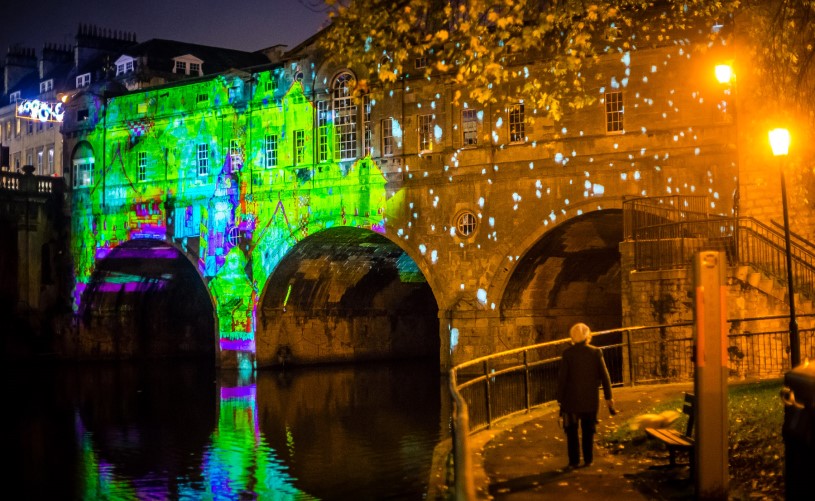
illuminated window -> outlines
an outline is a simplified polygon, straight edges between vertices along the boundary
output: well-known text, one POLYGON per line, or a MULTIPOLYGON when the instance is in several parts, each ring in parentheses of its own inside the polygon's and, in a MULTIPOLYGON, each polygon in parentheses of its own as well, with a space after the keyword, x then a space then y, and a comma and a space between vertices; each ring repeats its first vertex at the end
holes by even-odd
POLYGON ((43 159, 44 161, 44 152, 42 148, 39 148, 37 152, 37 159, 36 172, 39 174, 44 174, 43 168, 44 166, 43 159))
POLYGON ((187 62, 178 60, 175 61, 174 73, 183 73, 188 74, 187 67, 187 62))
POLYGON ((387 118, 382 120, 382 156, 389 156, 394 154, 393 120, 393 118, 387 118))
POLYGON ((233 169, 242 164, 242 158, 240 145, 238 139, 231 139, 229 145, 229 155, 231 163, 233 169))
POLYGON ((326 162, 329 158, 328 128, 330 113, 327 101, 323 100, 317 102, 317 146, 318 162, 326 162))
POLYGON ((146 181, 147 177, 147 152, 138 152, 138 181, 142 182, 146 181))
POLYGON ((469 237, 474 233, 477 223, 477 218, 472 212, 464 211, 456 218, 456 232, 463 237, 469 237))
POLYGON ((432 138, 433 130, 433 115, 427 114, 429 115, 418 115, 419 149, 420 152, 430 152, 433 148, 433 142, 432 138))
POLYGON ((200 63, 191 62, 189 65, 189 74, 201 75, 202 72, 200 63))
POLYGON ((205 143, 197 144, 197 172, 199 176, 205 176, 209 174, 209 145, 205 143))
POLYGON ((370 122, 371 120, 371 112, 372 102, 369 95, 365 95, 363 98, 363 133, 364 151, 364 155, 369 155, 372 151, 372 131, 370 122))
POLYGON ((304 162, 305 158, 305 132, 302 128, 294 131, 294 164, 299 165, 304 162))
POLYGON ((462 120, 463 142, 464 146, 472 146, 477 145, 478 123, 478 115, 476 110, 472 109, 467 109, 462 111, 462 120))
POLYGON ((520 143, 525 141, 525 127, 524 104, 514 104, 509 109, 509 127, 510 143, 520 143))
POLYGON ((42 82, 40 82, 40 93, 45 93, 51 91, 53 88, 53 79, 49 79, 42 82))
POLYGON ((90 186, 92 183, 92 175, 94 163, 94 158, 79 158, 74 160, 73 165, 73 187, 79 187, 90 186))
POLYGON ((623 132, 623 113, 624 113, 622 92, 619 91, 605 93, 604 97, 606 121, 606 132, 623 132))
POLYGON ((91 75, 90 73, 86 73, 76 77, 76 87, 77 89, 85 87, 90 85, 91 81, 91 75))
POLYGON ((269 134, 265 136, 265 166, 268 168, 277 166, 278 162, 278 134, 269 134))
POLYGON ((48 170, 47 170, 46 174, 53 174, 55 173, 54 154, 54 147, 50 146, 48 150, 48 158, 47 162, 48 162, 47 166, 48 170))
POLYGON ((356 158, 357 154, 357 107, 353 104, 352 87, 354 80, 350 73, 346 72, 339 75, 334 81, 332 94, 335 125, 335 138, 336 142, 335 159, 340 160, 347 160, 356 158))

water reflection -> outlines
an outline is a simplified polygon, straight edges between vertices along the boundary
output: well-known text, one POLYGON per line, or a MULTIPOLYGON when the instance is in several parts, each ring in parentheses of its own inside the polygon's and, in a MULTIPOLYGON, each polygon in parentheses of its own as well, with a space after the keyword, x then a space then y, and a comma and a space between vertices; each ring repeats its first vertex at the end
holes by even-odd
POLYGON ((19 433, 9 439, 10 451, 18 451, 22 461, 10 471, 32 498, 97 499, 422 499, 426 490, 433 448, 447 434, 448 410, 442 403, 442 384, 435 364, 401 363, 318 368, 284 373, 263 371, 255 377, 231 372, 221 373, 193 364, 75 367, 43 372, 34 377, 10 374, 18 380, 12 393, 28 403, 14 424, 19 433))

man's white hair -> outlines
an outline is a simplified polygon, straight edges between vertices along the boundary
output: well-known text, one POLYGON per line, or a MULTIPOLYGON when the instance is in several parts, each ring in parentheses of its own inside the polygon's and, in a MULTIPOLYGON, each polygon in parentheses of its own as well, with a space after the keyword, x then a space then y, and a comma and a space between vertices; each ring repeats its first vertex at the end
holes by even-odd
POLYGON ((569 334, 573 344, 584 342, 588 343, 591 338, 591 330, 586 324, 582 323, 577 323, 570 328, 569 334))

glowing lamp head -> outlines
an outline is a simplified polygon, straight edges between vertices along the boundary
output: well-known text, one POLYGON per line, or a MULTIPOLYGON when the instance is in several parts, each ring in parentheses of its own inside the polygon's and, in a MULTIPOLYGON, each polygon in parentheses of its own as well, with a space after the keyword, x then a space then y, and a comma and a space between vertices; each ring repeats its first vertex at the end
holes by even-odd
POLYGON ((721 64, 715 66, 715 74, 716 78, 721 84, 728 83, 732 80, 733 75, 733 71, 731 66, 727 64, 721 64))
POLYGON ((778 156, 787 155, 788 153, 790 142, 790 134, 788 130, 783 128, 777 128, 768 132, 769 140, 774 156, 778 156))

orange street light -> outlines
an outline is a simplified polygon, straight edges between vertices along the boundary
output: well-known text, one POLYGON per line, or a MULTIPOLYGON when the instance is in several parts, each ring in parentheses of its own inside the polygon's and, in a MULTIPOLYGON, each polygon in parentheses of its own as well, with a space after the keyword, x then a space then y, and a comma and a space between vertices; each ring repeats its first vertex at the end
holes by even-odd
POLYGON ((785 248, 788 286, 789 309, 790 318, 789 323, 791 367, 795 367, 800 364, 800 346, 797 322, 795 316, 795 308, 792 263, 786 186, 782 158, 788 155, 790 142, 790 134, 788 130, 783 128, 777 128, 768 132, 769 140, 774 156, 779 157, 779 165, 782 195, 783 220, 785 237, 785 248))
POLYGON ((716 78, 719 82, 723 84, 728 83, 732 80, 733 76, 733 70, 731 65, 727 64, 720 64, 715 66, 715 74, 716 78))

